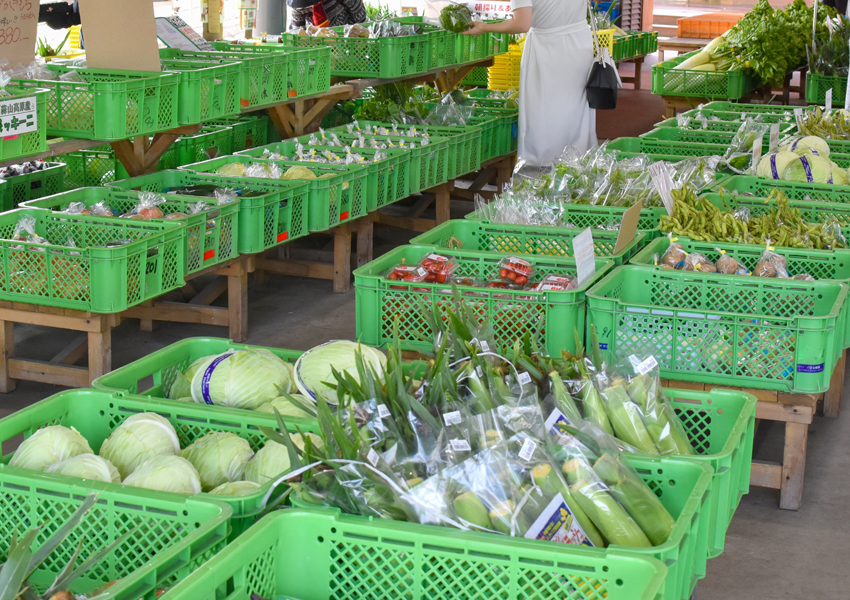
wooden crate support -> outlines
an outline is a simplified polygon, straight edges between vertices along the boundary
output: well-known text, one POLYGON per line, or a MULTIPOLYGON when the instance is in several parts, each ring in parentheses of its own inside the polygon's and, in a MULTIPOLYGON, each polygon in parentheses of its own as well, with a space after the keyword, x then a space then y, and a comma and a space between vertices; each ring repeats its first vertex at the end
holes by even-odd
POLYGON ((111 371, 111 330, 120 323, 120 314, 101 314, 29 304, 2 301, 0 307, 0 393, 15 391, 17 380, 33 381, 71 387, 88 387, 97 378, 111 371), (74 340, 52 359, 47 361, 20 358, 16 355, 14 329, 16 323, 44 326, 81 332, 74 340), (82 367, 73 364, 88 354, 88 366, 82 367))
POLYGON ((634 76, 621 76, 621 81, 624 83, 629 83, 633 84, 633 89, 637 90, 641 90, 641 77, 644 60, 646 55, 642 55, 640 56, 628 58, 617 61, 617 66, 623 62, 634 62, 634 76))
POLYGON ((454 196, 468 200, 474 200, 476 195, 481 195, 488 198, 493 196, 498 192, 482 191, 486 185, 494 184, 498 191, 502 190, 506 184, 510 183, 517 158, 516 152, 508 155, 492 159, 483 163, 474 180, 468 188, 455 188, 453 192, 454 196))
POLYGON ((423 232, 428 231, 438 225, 450 220, 450 210, 451 196, 455 189, 453 180, 425 191, 407 214, 403 216, 392 215, 379 212, 374 214, 375 222, 399 228, 417 232, 423 232), (434 205, 436 213, 436 219, 425 219, 420 217, 430 205, 434 205))
POLYGON ((192 274, 186 278, 188 282, 201 276, 210 274, 222 277, 214 280, 198 292, 189 284, 183 288, 184 297, 187 293, 191 296, 187 301, 173 301, 174 294, 170 294, 129 309, 123 313, 124 318, 140 318, 140 328, 145 331, 151 331, 154 321, 165 321, 214 325, 228 327, 230 339, 239 342, 246 342, 248 335, 248 307, 247 292, 248 276, 255 268, 255 255, 243 255, 229 261, 192 274), (210 305, 218 298, 227 292, 227 306, 223 307, 210 305))

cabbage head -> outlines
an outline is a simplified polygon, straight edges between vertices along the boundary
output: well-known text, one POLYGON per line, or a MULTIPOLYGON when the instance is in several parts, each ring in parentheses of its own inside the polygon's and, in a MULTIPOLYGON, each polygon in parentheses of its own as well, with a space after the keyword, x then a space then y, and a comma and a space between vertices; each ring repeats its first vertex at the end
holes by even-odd
POLYGON ((168 392, 167 397, 171 399, 179 399, 187 397, 191 397, 191 383, 196 372, 205 362, 208 357, 202 357, 195 361, 182 373, 178 373, 168 392))
POLYGON ((160 415, 153 413, 140 413, 130 417, 118 426, 101 446, 99 455, 108 460, 117 468, 123 480, 141 464, 157 456, 174 455, 180 451, 180 444, 176 433, 170 422, 160 415))
POLYGON ((253 410, 280 395, 280 390, 290 389, 292 384, 290 369, 282 359, 265 349, 246 349, 226 352, 220 355, 207 357, 192 379, 191 394, 196 402, 253 410))
POLYGON ((359 376, 356 366, 355 355, 359 347, 367 368, 371 367, 378 376, 382 376, 386 366, 386 358, 384 354, 371 347, 344 340, 337 340, 316 347, 304 353, 295 364, 296 384, 302 394, 311 398, 324 398, 327 403, 333 405, 337 404, 337 392, 327 384, 337 384, 331 368, 340 373, 346 372, 355 380, 359 382, 359 376))
POLYGON ((816 136, 792 136, 782 141, 779 146, 779 150, 787 150, 794 153, 800 154, 804 153, 808 149, 815 150, 820 157, 828 157, 830 152, 829 146, 827 142, 821 138, 816 136))
POLYGON ((829 160, 825 158, 811 154, 808 154, 799 156, 793 161, 788 164, 783 175, 782 179, 788 181, 815 183, 832 183, 831 164, 829 160))
POLYGON ((836 163, 832 163, 831 169, 833 184, 838 185, 848 185, 849 181, 848 178, 847 171, 842 168, 836 163))
POLYGON ((119 483, 121 482, 120 474, 113 464, 106 459, 90 453, 86 453, 55 463, 49 465, 45 468, 45 472, 91 480, 119 483))
POLYGON ((799 156, 792 152, 781 150, 782 151, 772 152, 764 156, 760 161, 757 167, 757 176, 769 179, 782 179, 784 173, 787 166, 799 156))
POLYGON ((228 482, 221 485, 210 491, 210 494, 215 495, 235 497, 246 496, 256 492, 260 486, 254 482, 248 481, 239 481, 235 482, 228 482))
MULTIPOLYGON (((288 398, 281 396, 266 403, 257 408, 257 412, 274 414, 275 409, 284 419, 288 417, 301 418, 315 418, 315 415, 306 412, 297 405, 291 402, 288 398)), ((291 396, 305 406, 312 406, 316 402, 311 398, 299 394, 294 394, 291 396)))
POLYGON ((235 162, 224 165, 216 170, 216 175, 228 176, 241 177, 245 176, 246 167, 244 163, 235 162))
POLYGON ((59 425, 40 428, 30 437, 23 441, 16 451, 9 463, 10 466, 40 471, 44 470, 46 466, 83 454, 91 454, 92 451, 86 439, 73 427, 69 428, 59 425))
POLYGON ((209 491, 227 482, 239 481, 243 479, 246 465, 254 454, 248 442, 234 433, 226 432, 212 432, 202 437, 180 452, 180 456, 190 461, 199 473, 203 491, 209 491))
POLYGON ((290 469, 291 465, 287 449, 285 446, 276 442, 269 440, 262 449, 260 449, 248 463, 245 470, 245 480, 253 482, 261 485, 276 478, 280 475, 287 473, 290 469))
POLYGON ((317 179, 316 175, 308 168, 301 166, 291 166, 281 177, 281 179, 288 180, 306 179, 311 180, 317 179))
POLYGON ((200 493, 201 489, 200 477, 194 466, 187 460, 175 455, 163 455, 152 458, 138 466, 135 471, 122 481, 125 485, 159 491, 192 495, 200 493))

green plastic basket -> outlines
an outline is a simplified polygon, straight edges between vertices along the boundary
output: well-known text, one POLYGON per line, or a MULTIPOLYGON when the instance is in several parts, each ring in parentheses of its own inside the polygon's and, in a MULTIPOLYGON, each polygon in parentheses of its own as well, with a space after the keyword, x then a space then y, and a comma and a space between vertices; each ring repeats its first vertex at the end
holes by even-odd
MULTIPOLYGON (((513 225, 467 220, 450 220, 410 240, 410 244, 436 247, 446 249, 456 248, 460 249, 508 254, 529 254, 543 256, 573 258, 572 239, 583 230, 550 227, 544 228, 537 226, 513 225)), ((643 246, 645 234, 640 233, 619 252, 615 254, 618 231, 593 231, 594 250, 597 257, 612 260, 615 265, 621 265, 643 246)))
POLYGON ((60 75, 74 70, 86 81, 80 82, 49 80, 16 80, 20 86, 49 89, 46 107, 46 133, 57 136, 110 141, 116 141, 178 127, 178 98, 180 75, 176 73, 169 73, 134 71, 115 71, 95 69, 77 69, 49 64, 46 68, 60 75))
POLYGON ((740 98, 757 86, 757 81, 743 71, 713 71, 681 70, 673 68, 700 51, 693 52, 681 55, 652 67, 652 93, 667 96, 710 98, 734 100, 740 98))
POLYGON ((824 106, 826 99, 826 92, 831 89, 835 104, 837 105, 841 98, 845 98, 848 78, 846 75, 842 76, 834 76, 822 75, 815 72, 809 72, 806 76, 806 83, 805 98, 808 103, 824 106))
POLYGON ((643 136, 638 138, 618 138, 608 143, 608 149, 626 150, 630 152, 637 152, 657 156, 699 157, 708 156, 720 156, 724 155, 729 146, 729 142, 723 143, 702 143, 676 138, 687 137, 675 132, 682 131, 674 128, 663 128, 652 132, 652 137, 643 136))
POLYGON ((482 130, 481 139, 481 163, 485 162, 500 156, 499 137, 497 130, 500 126, 502 118, 490 116, 478 116, 471 119, 469 123, 478 127, 482 130))
MULTIPOLYGON (((97 596, 105 600, 154 600, 158 591, 182 580, 225 547, 230 509, 222 503, 196 498, 123 487, 99 482, 74 480, 54 475, 37 473, 4 465, 0 470, 0 509, 7 519, 0 531, 0 561, 4 560, 11 541, 33 526, 41 527, 34 545, 39 546, 60 529, 89 494, 97 493, 98 501, 60 546, 29 578, 35 592, 44 593, 66 565, 78 545, 82 548, 76 566, 128 532, 133 532, 83 577, 76 580, 70 591, 75 594, 90 595, 95 590, 113 582, 112 586, 97 596)), ((14 414, 32 415, 31 407, 14 414)))
POLYGON ((331 48, 317 47, 308 48, 292 46, 286 46, 285 51, 290 57, 288 94, 290 99, 318 94, 329 91, 331 83, 331 48))
MULTIPOLYGON (((356 328, 358 339, 369 346, 382 347, 392 343, 394 325, 398 323, 399 337, 404 348, 431 351, 433 333, 429 324, 432 304, 446 311, 455 305, 451 283, 410 283, 387 280, 386 275, 394 266, 403 263, 415 265, 432 252, 453 256, 457 265, 455 276, 475 277, 484 282, 498 278, 500 259, 510 255, 483 252, 436 249, 432 246, 411 246, 399 247, 355 270, 356 306, 356 328)), ((559 292, 515 290, 465 286, 459 286, 463 298, 474 306, 476 313, 489 320, 494 329, 495 339, 500 345, 509 347, 526 334, 530 334, 545 352, 557 356, 563 350, 575 352, 575 330, 582 336, 584 331, 584 294, 587 288, 613 266, 613 261, 596 259, 596 276, 576 290, 559 292)), ((536 267, 530 282, 534 283, 549 275, 575 274, 575 260, 566 258, 522 255, 536 267)))
POLYGON ((3 199, 3 211, 16 208, 21 204, 27 201, 58 193, 64 190, 65 175, 67 168, 65 164, 60 162, 45 163, 45 168, 31 173, 19 175, 5 179, 6 185, 0 187, 0 195, 3 199))
POLYGON ((202 60, 168 59, 162 61, 164 70, 178 72, 180 76, 178 100, 178 120, 181 125, 190 125, 239 113, 241 109, 239 102, 239 90, 241 65, 235 62, 225 63, 215 60, 202 60))
MULTIPOLYGON (((69 191, 82 187, 95 187, 108 185, 114 181, 129 177, 127 170, 116 156, 114 151, 109 144, 87 150, 70 153, 56 157, 56 160, 66 163, 67 169, 64 181, 64 190, 69 191)), ((158 162, 156 170, 165 169, 176 169, 179 165, 179 157, 177 145, 172 145, 162 156, 158 162)))
MULTIPOLYGON (((573 204, 564 204, 563 221, 572 229, 583 229, 590 227, 595 230, 616 230, 620 227, 624 215, 628 208, 573 204)), ((667 214, 666 209, 659 207, 652 207, 648 208, 642 208, 638 222, 638 231, 647 233, 646 240, 660 236, 659 224, 661 216, 667 214)), ((480 218, 476 212, 466 214, 466 220, 488 222, 480 218)), ((544 230, 549 228, 538 226, 544 230)))
POLYGON ((160 193, 175 193, 181 188, 191 185, 211 185, 236 189, 240 199, 240 207, 238 223, 238 253, 243 254, 258 253, 287 241, 305 236, 309 233, 308 226, 308 183, 304 181, 250 180, 245 178, 221 176, 207 173, 197 173, 184 170, 170 170, 114 182, 111 187, 124 190, 135 189, 160 193))
POLYGON ((752 277, 745 281, 701 273, 660 270, 653 267, 625 266, 606 276, 587 292, 588 323, 594 325, 599 335, 600 348, 610 360, 624 359, 631 354, 654 356, 660 365, 662 377, 726 386, 733 385, 798 393, 820 393, 828 389, 831 374, 843 346, 846 316, 843 304, 849 288, 845 284, 821 281, 803 282, 752 277))
MULTIPOLYGON (((41 428, 56 424, 73 427, 86 439, 94 452, 98 453, 104 441, 127 418, 137 413, 152 412, 165 418, 174 426, 182 449, 210 432, 233 433, 248 441, 255 452, 264 446, 266 439, 258 427, 277 428, 277 421, 273 414, 204 405, 191 402, 182 402, 127 396, 99 390, 80 389, 64 391, 31 405, 0 420, 0 439, 5 445, 18 436, 27 438, 41 428)), ((275 486, 271 480, 249 495, 235 497, 201 494, 197 499, 216 500, 229 506, 231 531, 228 538, 233 539, 250 526, 267 505, 278 503, 283 491, 275 493, 275 486)), ((287 418, 287 426, 313 432, 318 432, 317 423, 313 420, 287 418)), ((51 478, 69 485, 84 485, 79 478, 55 475, 51 478)), ((114 491, 138 489, 114 484, 105 484, 105 488, 114 491)), ((150 496, 175 499, 179 495, 150 491, 150 496)), ((293 353, 285 351, 272 350, 286 359, 293 353)), ((33 475, 33 471, 17 468, 15 472, 33 475)), ((11 453, 2 458, 2 464, 7 466, 11 453)))
POLYGON ((794 115, 794 107, 790 107, 786 105, 758 104, 751 104, 717 100, 705 104, 702 108, 714 111, 731 111, 740 113, 742 112, 756 114, 776 114, 787 115, 793 119, 794 115))
POLYGON ((179 166, 181 166, 231 154, 233 137, 232 132, 229 127, 215 126, 204 126, 198 134, 180 137, 175 145, 178 153, 179 166))
MULTIPOLYGON (((731 103, 722 103, 729 106, 728 110, 701 108, 695 108, 682 113, 683 116, 694 116, 700 114, 704 115, 708 119, 710 124, 713 117, 718 120, 730 122, 736 122, 740 127, 741 121, 745 120, 748 115, 758 117, 765 123, 780 123, 784 125, 797 126, 793 112, 771 111, 759 112, 749 111, 747 107, 751 105, 739 105, 731 103), (741 106, 746 108, 744 110, 735 110, 735 106, 741 106)), ((706 106, 719 104, 716 101, 706 106)), ((764 105, 752 105, 755 106, 766 106, 764 105)))
MULTIPOLYGON (((273 161, 242 156, 240 155, 209 160, 181 167, 186 170, 202 173, 213 173, 222 166, 235 163, 247 165, 258 163, 276 164, 284 171, 295 166, 308 167, 314 174, 319 173, 318 178, 305 180, 309 185, 308 204, 308 227, 310 232, 318 232, 325 231, 335 226, 364 216, 367 212, 368 185, 366 168, 359 165, 337 165, 292 161, 273 161), (334 176, 325 178, 320 177, 330 174, 334 176)), ((269 180, 244 177, 245 183, 261 183, 269 180)))
POLYGON ((489 74, 488 71, 488 67, 474 67, 466 77, 461 81, 462 85, 477 86, 487 86, 489 74))
POLYGON ((748 194, 761 198, 767 198, 773 189, 780 189, 790 200, 818 201, 841 204, 850 203, 850 185, 846 186, 777 180, 748 176, 733 176, 716 184, 712 189, 717 190, 723 190, 739 194, 748 194))
POLYGON ((487 534, 462 532, 419 525, 341 515, 338 511, 305 508, 281 511, 263 519, 200 570, 167 593, 162 600, 215 600, 222 597, 249 598, 254 594, 266 598, 403 598, 411 600, 438 598, 548 600, 555 597, 573 600, 654 600, 668 569, 659 561, 611 550, 589 551, 561 544, 555 550, 538 542, 514 538, 498 539, 487 534))
POLYGON ((755 422, 756 397, 746 392, 718 389, 705 392, 699 391, 665 388, 664 392, 670 400, 687 433, 696 455, 687 458, 713 467, 713 475, 707 509, 709 516, 708 545, 708 558, 715 558, 724 551, 726 532, 742 497, 749 492, 755 422))
POLYGON ((268 116, 250 115, 245 116, 215 119, 207 122, 206 125, 212 125, 230 128, 232 139, 231 148, 234 153, 243 151, 247 149, 263 146, 268 142, 268 130, 269 120, 268 116))
MULTIPOLYGON (((199 213, 189 214, 197 204, 199 200, 186 197, 172 196, 158 206, 165 216, 177 212, 189 215, 183 218, 165 220, 183 224, 183 251, 186 261, 186 273, 190 274, 210 267, 238 256, 238 235, 239 201, 216 205, 216 198, 209 199, 210 208, 199 213)), ((60 212, 66 210, 71 203, 82 203, 87 207, 102 202, 111 208, 117 217, 133 210, 139 201, 139 193, 132 191, 93 187, 79 189, 24 203, 27 208, 40 208, 60 212)), ((152 222, 163 222, 155 218, 152 222)))
MULTIPOLYGON (((711 119, 706 122, 707 127, 703 128, 699 120, 694 120, 689 130, 707 132, 721 132, 735 134, 742 125, 741 120, 729 120, 711 119)), ((678 118, 670 118, 655 124, 655 129, 662 128, 679 128, 678 118)), ((789 134, 796 131, 796 124, 781 122, 780 127, 780 135, 789 134)), ((725 115, 731 115, 731 113, 722 113, 725 115)))
POLYGON ((0 130, 2 130, 0 137, 0 160, 4 160, 33 155, 47 150, 47 104, 52 92, 34 84, 30 85, 13 85, 9 84, 4 89, 9 95, 6 99, 17 99, 32 104, 34 98, 35 102, 37 129, 17 136, 15 132, 17 125, 4 117, 0 122, 0 130))
POLYGON ((0 259, 2 267, 0 282, 0 299, 101 313, 115 313, 183 286, 185 259, 183 253, 184 225, 177 223, 111 219, 84 215, 61 215, 38 209, 18 209, 0 214, 0 259), (25 214, 36 218, 35 233, 48 240, 51 246, 12 240, 15 226, 25 214), (128 239, 132 242, 107 248, 106 243, 128 239), (74 242, 74 248, 68 245, 69 236, 74 242))

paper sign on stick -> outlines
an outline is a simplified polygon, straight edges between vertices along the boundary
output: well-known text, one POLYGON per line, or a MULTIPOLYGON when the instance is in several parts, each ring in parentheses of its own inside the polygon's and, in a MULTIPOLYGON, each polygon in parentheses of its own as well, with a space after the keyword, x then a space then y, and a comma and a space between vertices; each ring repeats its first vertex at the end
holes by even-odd
POLYGON ((642 200, 640 200, 626 211, 623 215, 614 252, 615 255, 622 251, 635 237, 642 207, 642 200))
POLYGON ((39 2, 35 0, 0 0, 0 59, 4 58, 8 60, 7 68, 12 68, 20 64, 27 66, 34 60, 37 35, 37 29, 39 9, 39 2))
POLYGON ((157 40, 153 3, 148 0, 79 0, 83 34, 85 38, 87 67, 98 69, 129 70, 142 71, 161 71, 161 66, 157 40))

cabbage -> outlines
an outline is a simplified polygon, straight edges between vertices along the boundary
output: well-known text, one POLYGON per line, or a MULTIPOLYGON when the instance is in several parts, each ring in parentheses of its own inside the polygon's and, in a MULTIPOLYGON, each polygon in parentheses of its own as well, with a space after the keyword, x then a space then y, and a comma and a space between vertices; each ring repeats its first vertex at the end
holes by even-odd
MULTIPOLYGON (((298 406, 285 397, 278 397, 264 404, 257 408, 257 412, 273 414, 275 409, 280 413, 282 417, 309 418, 315 418, 315 415, 307 413, 298 406)), ((310 406, 314 404, 314 400, 299 394, 294 394, 292 397, 306 406, 310 406)))
POLYGON ((260 449, 247 465, 245 471, 245 480, 253 482, 261 485, 290 470, 291 465, 287 448, 283 445, 273 441, 269 440, 262 449, 260 449))
POLYGON ((318 179, 329 179, 337 176, 340 173, 326 173, 318 177, 318 179))
POLYGON ((787 166, 799 156, 795 154, 787 151, 770 152, 762 158, 757 167, 757 176, 770 179, 781 179, 787 166))
POLYGON ((290 389, 292 384, 290 370, 282 359, 265 349, 246 349, 234 351, 229 351, 219 355, 207 357, 196 372, 192 380, 191 393, 196 402, 253 410, 280 395, 280 390, 290 389))
POLYGON ((239 162, 235 162, 224 165, 215 171, 217 175, 229 176, 242 177, 245 175, 246 168, 244 164, 239 162))
POLYGON ((242 480, 246 465, 254 454, 248 442, 233 433, 227 432, 212 432, 202 437, 180 452, 180 456, 190 461, 199 473, 202 487, 207 492, 225 483, 242 480))
POLYGON ((384 354, 373 348, 344 340, 330 342, 316 347, 304 353, 297 361, 295 366, 296 384, 299 390, 303 395, 316 399, 321 396, 327 403, 335 405, 337 401, 336 391, 326 384, 336 384, 332 371, 332 367, 340 373, 347 372, 354 380, 359 382, 359 376, 355 361, 355 353, 360 347, 365 365, 374 369, 379 377, 383 375, 386 364, 386 358, 384 354))
POLYGON ((831 164, 828 159, 810 154, 797 157, 794 161, 790 162, 784 171, 782 179, 788 181, 792 181, 814 183, 832 183, 831 170, 831 164))
POLYGON ((30 437, 22 442, 9 462, 10 466, 39 471, 43 471, 47 465, 65 460, 86 453, 91 455, 92 451, 86 439, 73 427, 69 428, 59 425, 40 428, 30 437))
POLYGON ((112 463, 105 459, 96 455, 90 453, 86 453, 55 463, 49 465, 45 468, 45 472, 86 479, 99 481, 120 483, 121 479, 118 471, 112 463))
POLYGON ((843 170, 837 163, 831 163, 831 169, 833 184, 838 185, 848 185, 848 178, 847 171, 843 170))
POLYGON ((201 492, 200 476, 194 466, 187 460, 175 455, 163 455, 152 458, 138 466, 135 471, 123 481, 124 485, 159 491, 193 495, 201 492))
POLYGON ((180 450, 179 440, 171 423, 156 413, 141 413, 129 417, 115 429, 101 447, 99 455, 108 460, 117 468, 122 478, 126 478, 141 464, 157 456, 177 454, 180 450))
POLYGON ((312 180, 317 179, 316 175, 308 168, 301 166, 291 166, 280 178, 285 180, 304 179, 312 180))
POLYGON ((194 376, 197 371, 204 363, 208 357, 202 357, 191 364, 184 372, 177 375, 168 392, 167 396, 171 399, 179 399, 191 396, 191 383, 194 376))
POLYGON ((260 486, 252 481, 237 481, 235 482, 228 482, 221 485, 210 491, 209 493, 215 495, 236 497, 249 495, 257 491, 260 486))
POLYGON ((828 144, 825 140, 815 136, 793 136, 782 141, 779 146, 779 150, 785 150, 800 154, 804 152, 807 148, 815 150, 821 157, 828 157, 830 152, 828 144))

